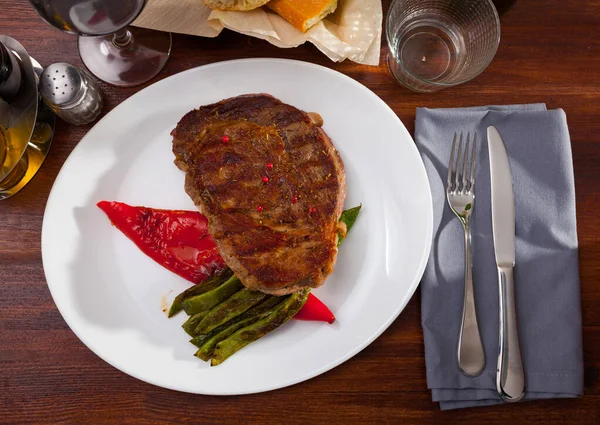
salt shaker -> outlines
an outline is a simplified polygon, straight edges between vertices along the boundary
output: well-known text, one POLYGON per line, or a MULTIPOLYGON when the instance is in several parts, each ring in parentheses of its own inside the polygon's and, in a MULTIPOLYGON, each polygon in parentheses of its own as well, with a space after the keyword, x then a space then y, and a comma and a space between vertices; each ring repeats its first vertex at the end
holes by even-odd
POLYGON ((101 93, 91 78, 83 71, 68 63, 61 62, 52 64, 45 68, 40 78, 39 89, 44 102, 59 117, 65 121, 75 125, 82 125, 92 122, 101 112, 103 103, 101 93))

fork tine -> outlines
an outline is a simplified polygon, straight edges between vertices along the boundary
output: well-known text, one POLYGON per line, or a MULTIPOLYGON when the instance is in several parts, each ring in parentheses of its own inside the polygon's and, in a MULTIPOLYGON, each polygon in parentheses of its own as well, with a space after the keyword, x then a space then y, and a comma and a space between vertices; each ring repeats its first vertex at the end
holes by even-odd
POLYGON ((463 159, 462 178, 462 191, 465 192, 467 191, 467 173, 468 169, 467 169, 470 151, 469 152, 470 140, 470 132, 468 132, 466 137, 466 141, 463 159))
POLYGON ((447 190, 451 190, 452 182, 452 172, 454 164, 454 154, 457 134, 455 132, 452 144, 450 158, 448 167, 447 186, 447 190))
POLYGON ((455 183, 455 190, 458 191, 460 178, 460 174, 462 166, 461 167, 462 146, 463 138, 463 134, 461 131, 459 142, 457 154, 456 164, 455 183))
POLYGON ((473 139, 473 143, 471 156, 471 160, 470 181, 470 190, 472 191, 474 190, 475 176, 476 151, 476 146, 477 134, 475 131, 473 139))

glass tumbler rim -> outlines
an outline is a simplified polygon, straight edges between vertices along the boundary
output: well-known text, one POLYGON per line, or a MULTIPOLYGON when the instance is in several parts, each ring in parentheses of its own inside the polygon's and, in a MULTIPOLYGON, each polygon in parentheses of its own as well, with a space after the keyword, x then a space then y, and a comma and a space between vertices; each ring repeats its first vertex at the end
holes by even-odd
MULTIPOLYGON (((467 78, 449 83, 431 81, 418 76, 411 72, 405 67, 400 59, 395 57, 393 59, 399 63, 404 72, 417 80, 429 85, 444 88, 456 86, 467 82, 475 78, 483 72, 490 64, 494 58, 499 47, 501 36, 501 28, 499 15, 495 6, 492 0, 480 0, 488 3, 493 13, 495 27, 497 30, 497 35, 493 51, 489 58, 477 73, 467 78)), ((393 0, 391 3, 386 16, 386 36, 389 53, 390 55, 393 50, 391 28, 390 22, 392 9, 395 4, 403 0, 393 0)))

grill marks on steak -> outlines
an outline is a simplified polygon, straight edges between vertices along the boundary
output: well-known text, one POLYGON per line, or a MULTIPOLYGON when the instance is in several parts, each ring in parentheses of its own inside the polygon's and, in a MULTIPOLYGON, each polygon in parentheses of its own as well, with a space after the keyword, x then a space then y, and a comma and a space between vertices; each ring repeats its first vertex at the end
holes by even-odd
POLYGON ((176 166, 186 172, 185 190, 209 221, 209 230, 227 264, 247 287, 276 295, 282 295, 302 288, 320 286, 333 268, 337 252, 337 233, 345 195, 345 178, 342 161, 328 137, 309 115, 268 95, 261 94, 240 96, 202 107, 185 115, 172 132, 176 166), (223 136, 228 136, 228 142, 223 142, 223 136), (262 181, 266 175, 268 183, 262 181))

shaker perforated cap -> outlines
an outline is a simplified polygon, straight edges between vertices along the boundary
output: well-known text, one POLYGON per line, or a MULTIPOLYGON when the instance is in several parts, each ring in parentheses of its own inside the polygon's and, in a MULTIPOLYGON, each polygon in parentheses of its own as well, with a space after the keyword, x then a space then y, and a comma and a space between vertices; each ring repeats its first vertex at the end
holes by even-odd
POLYGON ((79 69, 68 63, 62 62, 52 64, 45 68, 40 78, 39 89, 42 96, 49 102, 57 106, 65 106, 79 99, 84 88, 83 82, 83 78, 79 69))

